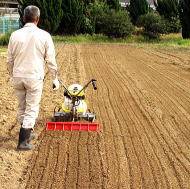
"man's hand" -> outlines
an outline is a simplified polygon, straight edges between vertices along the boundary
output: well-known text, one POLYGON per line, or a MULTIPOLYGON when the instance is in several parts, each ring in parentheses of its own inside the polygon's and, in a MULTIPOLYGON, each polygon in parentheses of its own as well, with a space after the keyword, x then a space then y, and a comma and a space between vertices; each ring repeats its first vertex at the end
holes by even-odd
POLYGON ((60 86, 60 83, 58 79, 57 78, 53 80, 53 90, 58 90, 60 86))

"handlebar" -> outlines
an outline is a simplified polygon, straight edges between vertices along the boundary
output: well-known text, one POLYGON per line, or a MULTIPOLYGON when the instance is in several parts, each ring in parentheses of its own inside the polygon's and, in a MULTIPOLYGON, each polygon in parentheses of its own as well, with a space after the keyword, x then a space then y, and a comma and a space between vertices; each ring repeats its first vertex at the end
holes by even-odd
POLYGON ((97 90, 96 80, 94 79, 90 80, 92 81, 92 83, 94 90, 97 90))
MULTIPOLYGON (((88 86, 92 81, 92 83, 94 90, 97 90, 96 79, 92 79, 81 89, 75 96, 79 95, 84 89, 88 87, 88 86)), ((69 94, 72 96, 74 95, 71 95, 69 91, 64 84, 60 81, 59 81, 61 86, 63 86, 68 93, 69 94)))

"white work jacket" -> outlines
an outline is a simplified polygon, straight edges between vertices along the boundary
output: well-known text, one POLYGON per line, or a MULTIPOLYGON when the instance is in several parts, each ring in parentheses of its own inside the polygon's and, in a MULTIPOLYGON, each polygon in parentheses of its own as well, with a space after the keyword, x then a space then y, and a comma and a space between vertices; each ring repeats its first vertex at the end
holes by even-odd
POLYGON ((8 70, 11 76, 14 77, 30 78, 37 79, 42 79, 44 78, 45 70, 45 65, 47 65, 52 75, 52 78, 55 79, 57 70, 57 66, 55 58, 55 50, 53 42, 51 37, 49 33, 43 30, 38 28, 35 24, 31 23, 27 23, 23 28, 13 32, 10 38, 8 48, 7 62, 8 64, 8 70))

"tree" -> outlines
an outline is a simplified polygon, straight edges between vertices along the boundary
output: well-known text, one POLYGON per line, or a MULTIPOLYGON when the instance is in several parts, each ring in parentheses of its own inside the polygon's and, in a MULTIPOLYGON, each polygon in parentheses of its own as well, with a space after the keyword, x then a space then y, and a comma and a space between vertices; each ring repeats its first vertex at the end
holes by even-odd
POLYGON ((166 19, 168 27, 168 32, 179 32, 181 25, 180 26, 179 15, 179 0, 157 0, 157 3, 155 2, 156 9, 159 14, 166 19))
POLYGON ((140 16, 137 21, 137 26, 139 26, 143 28, 141 34, 145 37, 151 39, 158 39, 160 36, 160 34, 163 34, 167 32, 167 28, 165 22, 165 20, 157 13, 153 12, 149 12, 149 13, 140 16))
POLYGON ((82 25, 84 22, 85 17, 84 16, 84 2, 79 0, 63 0, 62 7, 63 12, 63 16, 61 22, 61 24, 59 28, 59 32, 61 33, 63 32, 71 34, 75 34, 80 32, 82 25))
POLYGON ((130 4, 127 8, 129 12, 132 19, 132 22, 135 24, 139 16, 146 14, 149 12, 149 6, 147 0, 131 0, 130 3, 130 4))
POLYGON ((185 39, 190 38, 190 24, 189 20, 190 16, 190 4, 189 0, 180 0, 180 4, 179 8, 180 12, 180 19, 182 27, 182 37, 185 39))
POLYGON ((171 19, 173 17, 177 17, 179 14, 178 8, 179 6, 179 0, 157 0, 157 4, 155 1, 156 10, 160 13, 159 14, 167 19, 171 19))
POLYGON ((52 33, 55 33, 60 25, 63 14, 62 5, 62 0, 18 0, 20 6, 19 11, 21 18, 23 17, 24 9, 29 5, 34 5, 38 7, 39 7, 41 13, 40 18, 39 27, 41 27, 43 29, 52 33))
POLYGON ((115 9, 117 12, 120 8, 119 0, 107 0, 107 5, 108 5, 110 9, 115 9))
POLYGON ((91 29, 91 33, 102 33, 102 32, 104 28, 105 15, 108 14, 109 8, 106 2, 102 1, 99 1, 95 0, 93 3, 89 3, 89 4, 86 9, 86 19, 87 17, 90 21, 91 29))
POLYGON ((104 15, 102 22, 102 32, 106 35, 110 37, 121 38, 123 38, 131 35, 134 29, 134 27, 131 22, 130 18, 127 12, 122 10, 118 11, 114 10, 109 10, 109 12, 108 13, 104 15))

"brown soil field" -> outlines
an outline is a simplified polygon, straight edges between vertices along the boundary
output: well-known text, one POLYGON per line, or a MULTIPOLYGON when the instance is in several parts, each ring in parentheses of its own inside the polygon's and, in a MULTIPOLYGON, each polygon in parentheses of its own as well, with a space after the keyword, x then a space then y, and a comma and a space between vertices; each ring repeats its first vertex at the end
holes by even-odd
POLYGON ((98 91, 94 91, 91 86, 87 92, 88 107, 97 114, 97 121, 101 126, 101 131, 97 132, 73 131, 62 132, 45 130, 45 121, 50 120, 55 105, 60 105, 63 101, 63 90, 53 91, 49 74, 45 79, 39 117, 36 124, 35 131, 39 136, 35 142, 35 149, 28 152, 19 152, 15 150, 17 144, 19 127, 16 117, 17 102, 6 68, 5 54, 0 54, 0 84, 1 88, 0 109, 0 189, 128 189, 157 189, 190 189, 190 55, 186 52, 179 52, 139 48, 127 45, 115 44, 69 44, 57 43, 56 48, 58 53, 57 60, 59 68, 59 79, 67 85, 77 83, 84 85, 89 79, 97 78, 98 91))

